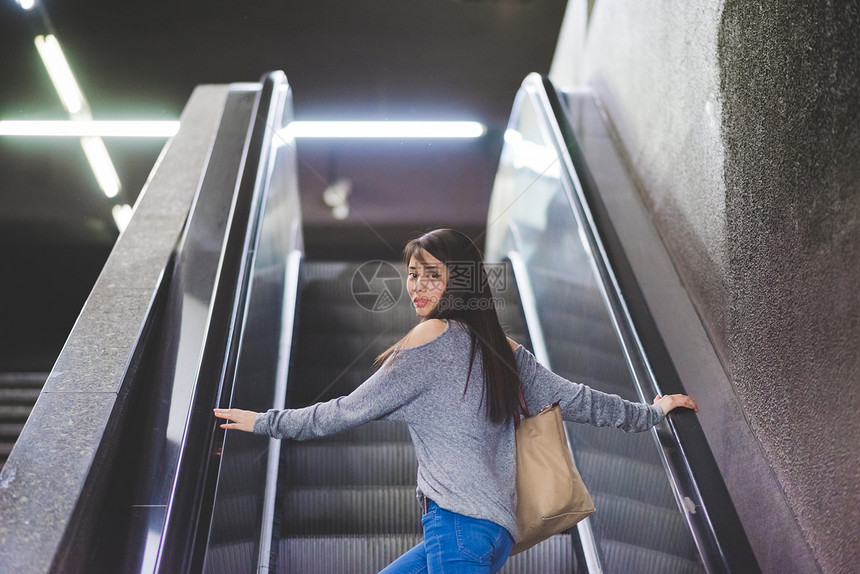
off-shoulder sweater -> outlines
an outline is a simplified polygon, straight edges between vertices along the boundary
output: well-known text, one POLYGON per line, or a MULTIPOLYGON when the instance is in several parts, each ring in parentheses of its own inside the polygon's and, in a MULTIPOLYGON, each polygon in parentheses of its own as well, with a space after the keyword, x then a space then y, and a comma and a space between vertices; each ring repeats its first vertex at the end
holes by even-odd
MULTIPOLYGON (((254 433, 279 438, 303 440, 332 435, 373 420, 393 420, 407 423, 415 449, 418 464, 417 497, 427 496, 441 507, 467 516, 489 520, 504 527, 516 538, 515 503, 515 434, 513 420, 498 425, 489 421, 482 398, 483 378, 479 352, 467 385, 471 338, 466 325, 451 320, 441 335, 422 345, 400 350, 375 373, 349 395, 300 409, 272 410, 257 416, 254 433)), ((520 345, 514 353, 529 412, 535 413, 548 404, 559 402, 565 421, 620 428, 628 432, 646 431, 664 419, 660 406, 631 402, 564 379, 539 364, 531 353, 520 345)))

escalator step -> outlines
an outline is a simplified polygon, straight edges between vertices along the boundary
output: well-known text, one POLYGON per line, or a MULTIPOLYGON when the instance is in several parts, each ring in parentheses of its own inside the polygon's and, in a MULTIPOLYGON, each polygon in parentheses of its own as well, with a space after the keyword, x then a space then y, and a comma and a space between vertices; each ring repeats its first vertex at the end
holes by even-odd
POLYGON ((533 573, 552 574, 572 574, 575 570, 575 557, 571 535, 561 534, 552 537, 519 554, 509 558, 504 567, 500 570, 500 574, 529 574, 533 573))
POLYGON ((411 443, 402 442, 390 443, 377 443, 370 445, 310 441, 306 443, 291 443, 283 454, 284 463, 282 467, 283 478, 292 486, 412 486, 416 480, 417 465, 414 448, 411 443))
POLYGON ((259 530, 260 518, 259 512, 260 506, 260 497, 259 492, 251 492, 247 493, 232 493, 219 495, 218 506, 223 516, 230 517, 226 520, 214 520, 210 532, 210 541, 235 541, 238 533, 252 533, 259 530))
POLYGON ((604 562, 604 573, 609 574, 648 573, 671 574, 703 574, 705 571, 701 564, 696 561, 684 559, 680 557, 611 540, 603 540, 601 544, 604 562))
POLYGON ((640 549, 644 554, 653 551, 672 556, 688 559, 696 556, 696 550, 683 517, 677 509, 668 509, 621 497, 592 493, 597 511, 593 516, 595 530, 600 533, 601 538, 621 542, 640 549))
POLYGON ((328 309, 349 306, 375 313, 399 315, 405 317, 410 316, 415 317, 404 282, 399 285, 392 284, 387 297, 379 299, 374 295, 361 293, 362 286, 358 285, 356 291, 352 292, 352 282, 351 277, 336 280, 336 284, 327 284, 321 281, 305 282, 303 286, 301 304, 309 308, 328 309), (383 303, 382 308, 371 308, 375 302, 383 303))
MULTIPOLYGON (((363 266, 366 262, 313 262, 305 265, 303 269, 303 284, 311 290, 314 295, 318 290, 324 293, 341 293, 350 295, 354 277, 358 269, 363 266)), ((404 268, 400 262, 390 261, 388 262, 394 269, 403 279, 404 268)), ((368 267, 366 270, 373 270, 368 267)))
POLYGON ((206 560, 203 571, 209 574, 235 574, 247 570, 249 564, 254 564, 258 553, 259 540, 248 540, 224 542, 216 542, 210 540, 207 550, 206 560))
POLYGON ((600 390, 633 398, 633 390, 629 368, 623 356, 599 352, 568 341, 556 340, 548 340, 547 345, 547 351, 552 362, 552 370, 560 374, 565 373, 565 377, 572 381, 581 382, 585 380, 600 381, 599 383, 593 382, 589 385, 600 390))
POLYGON ((29 416, 33 406, 24 406, 0 404, 0 420, 7 423, 14 422, 25 422, 29 416))
POLYGON ((283 514, 282 535, 359 534, 420 534, 420 510, 415 493, 415 487, 388 487, 306 488, 290 489, 283 496, 283 514))
POLYGON ((2 469, 40 394, 48 375, 44 372, 1 372, 0 377, 0 469, 2 469))
POLYGON ((42 389, 48 376, 48 372, 0 372, 0 388, 27 388, 42 389))
POLYGON ((638 500, 654 506, 674 509, 676 504, 664 470, 659 464, 651 464, 607 453, 586 450, 575 453, 575 460, 586 485, 595 492, 638 500))
POLYGON ((9 439, 16 440, 20 434, 23 428, 24 424, 22 423, 18 424, 12 423, 0 423, 0 439, 9 439))
POLYGON ((387 345, 395 343, 411 329, 417 322, 412 311, 407 309, 408 314, 394 310, 374 312, 359 307, 357 303, 352 302, 348 304, 340 304, 335 307, 315 307, 302 305, 299 315, 299 329, 302 334, 312 334, 327 335, 333 332, 347 332, 365 334, 368 344, 375 340, 378 344, 387 345))
POLYGON ((297 368, 291 377, 295 375, 296 380, 302 380, 307 386, 288 388, 287 394, 287 406, 291 408, 297 408, 325 401, 349 394, 365 381, 372 374, 372 370, 359 370, 339 371, 335 369, 318 370, 309 372, 303 368, 297 368))
POLYGON ((32 406, 38 398, 41 391, 41 388, 16 388, 0 387, 0 404, 5 405, 10 405, 14 404, 23 405, 28 405, 32 406))
POLYGON ((420 533, 402 535, 381 535, 361 537, 356 536, 316 537, 307 536, 282 538, 280 542, 277 572, 285 574, 370 574, 378 572, 421 540, 420 533))
POLYGON ((541 302, 540 310, 542 314, 574 316, 586 320, 605 320, 608 312, 606 305, 599 290, 593 287, 588 287, 565 281, 563 290, 559 290, 557 280, 541 285, 544 277, 534 277, 533 282, 536 299, 541 302))
POLYGON ((372 363, 376 356, 398 340, 405 332, 399 333, 391 338, 374 342, 374 337, 365 333, 342 332, 328 334, 314 333, 303 333, 296 346, 297 351, 303 362, 321 364, 330 363, 334 357, 343 357, 348 360, 344 364, 348 364, 356 357, 367 355, 372 363))
MULTIPOLYGON (((378 572, 420 541, 420 534, 407 535, 381 535, 362 537, 349 536, 341 537, 295 537, 282 539, 280 543, 280 556, 277 572, 283 574, 370 574, 378 572)), ((505 574, 571 574, 574 570, 574 555, 570 535, 560 535, 551 538, 522 553, 510 558, 500 573, 505 574)))
POLYGON ((404 442, 411 446, 411 438, 406 424, 398 421, 373 421, 338 434, 315 440, 316 443, 329 442, 354 444, 363 443, 388 442, 404 442))
POLYGON ((228 458, 224 460, 220 466, 218 480, 220 484, 219 491, 232 494, 243 493, 258 493, 261 486, 249 478, 262 472, 261 460, 257 451, 246 449, 232 448, 228 458))
POLYGON ((617 335, 608 317, 592 318, 585 318, 568 311, 544 309, 539 314, 541 325, 545 335, 549 336, 555 333, 562 333, 565 338, 596 350, 611 352, 619 350, 620 346, 617 335))
POLYGON ((567 427, 572 449, 574 453, 587 450, 599 451, 648 463, 661 464, 654 445, 654 440, 650 433, 627 433, 619 429, 611 428, 600 428, 587 424, 568 424, 567 427))

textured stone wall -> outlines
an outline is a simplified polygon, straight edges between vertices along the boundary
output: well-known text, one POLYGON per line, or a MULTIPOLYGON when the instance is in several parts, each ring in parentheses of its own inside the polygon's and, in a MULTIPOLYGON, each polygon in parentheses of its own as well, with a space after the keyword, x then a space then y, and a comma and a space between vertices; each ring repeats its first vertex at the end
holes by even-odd
POLYGON ((715 47, 721 10, 719 2, 704 2, 685 10, 677 10, 671 2, 623 0, 599 0, 592 13, 584 69, 584 80, 595 88, 622 138, 635 175, 660 229, 674 248, 673 256, 691 270, 685 276, 721 351, 728 349, 725 339, 729 295, 727 291, 728 262, 721 126, 720 78, 715 47))
POLYGON ((722 131, 725 150, 725 185, 731 295, 728 363, 737 389, 747 406, 748 415, 824 572, 856 572, 860 551, 860 417, 860 137, 860 2, 823 3, 731 0, 724 5, 718 45, 723 103, 722 131))
POLYGON ((860 367, 860 0, 830 2, 721 0, 687 4, 652 0, 599 0, 589 23, 583 80, 597 90, 622 141, 646 203, 724 363, 751 428, 771 466, 799 528, 820 570, 829 573, 855 572, 860 554, 860 367))

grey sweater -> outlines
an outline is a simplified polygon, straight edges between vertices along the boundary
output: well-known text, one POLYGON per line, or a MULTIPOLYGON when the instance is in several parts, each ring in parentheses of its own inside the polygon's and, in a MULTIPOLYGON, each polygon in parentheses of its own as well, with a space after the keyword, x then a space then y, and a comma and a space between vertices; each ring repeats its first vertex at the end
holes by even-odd
MULTIPOLYGON (((481 401, 483 382, 479 353, 464 395, 469 360, 470 338, 466 325, 451 320, 442 334, 426 344, 402 350, 349 395, 296 410, 271 410, 258 416, 254 426, 254 433, 273 437, 303 440, 335 434, 370 421, 382 419, 407 422, 418 462, 417 496, 427 496, 443 508, 465 515, 489 520, 504 527, 515 537, 515 435, 513 421, 496 425, 489 421, 481 401)), ((646 430, 662 421, 664 414, 659 406, 631 402, 564 379, 540 365, 529 351, 520 345, 514 353, 529 411, 534 414, 546 405, 559 401, 566 421, 617 427, 629 432, 646 430)))

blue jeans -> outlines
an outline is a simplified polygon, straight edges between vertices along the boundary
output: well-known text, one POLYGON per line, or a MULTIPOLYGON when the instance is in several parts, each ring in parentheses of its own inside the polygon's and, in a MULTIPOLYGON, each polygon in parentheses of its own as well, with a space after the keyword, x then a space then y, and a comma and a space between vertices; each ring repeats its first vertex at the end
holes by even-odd
POLYGON ((513 545, 512 538, 506 529, 488 520, 472 518, 443 509, 432 501, 428 503, 428 510, 422 517, 424 536, 422 541, 383 570, 380 574, 489 574, 499 571, 509 556, 513 545))

